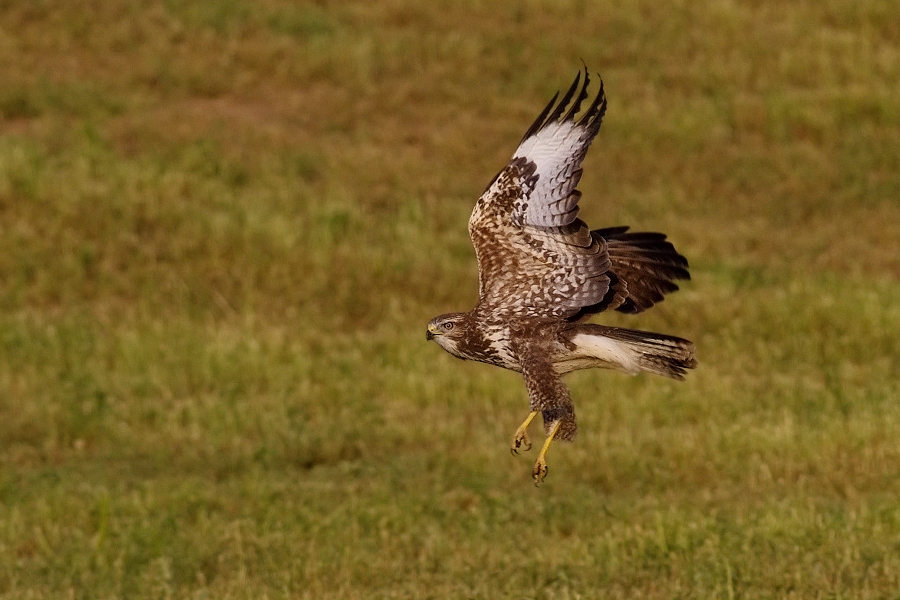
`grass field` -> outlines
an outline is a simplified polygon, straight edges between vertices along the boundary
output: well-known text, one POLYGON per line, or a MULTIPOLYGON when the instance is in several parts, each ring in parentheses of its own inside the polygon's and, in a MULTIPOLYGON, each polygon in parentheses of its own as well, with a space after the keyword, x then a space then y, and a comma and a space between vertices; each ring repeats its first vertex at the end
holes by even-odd
POLYGON ((294 3, 281 1, 0 0, 0 598, 339 598, 900 598, 900 21, 894 0, 631 2, 539 1, 428 3, 407 1, 294 3), (673 333, 696 341, 700 366, 684 383, 591 370, 568 377, 582 431, 575 443, 553 446, 547 483, 535 489, 530 474, 535 452, 513 459, 507 445, 529 407, 519 375, 456 360, 424 340, 425 323, 437 313, 470 308, 477 297, 477 269, 465 226, 473 204, 553 92, 568 85, 583 61, 605 81, 610 110, 584 167, 582 215, 590 224, 665 231, 692 263, 693 281, 642 317, 601 316, 600 322, 673 333))

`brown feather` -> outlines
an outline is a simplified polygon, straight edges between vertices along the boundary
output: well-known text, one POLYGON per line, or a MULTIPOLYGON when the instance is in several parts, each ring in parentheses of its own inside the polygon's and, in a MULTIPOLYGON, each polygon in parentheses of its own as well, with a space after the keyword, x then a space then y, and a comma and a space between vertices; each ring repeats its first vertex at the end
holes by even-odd
POLYGON ((577 320, 589 315, 613 309, 623 313, 634 314, 643 312, 664 299, 665 295, 678 290, 675 280, 689 280, 688 262, 661 233, 649 232, 628 233, 628 226, 622 226, 595 230, 591 232, 594 237, 605 241, 610 262, 610 287, 603 299, 595 305, 584 307, 571 320, 577 320))

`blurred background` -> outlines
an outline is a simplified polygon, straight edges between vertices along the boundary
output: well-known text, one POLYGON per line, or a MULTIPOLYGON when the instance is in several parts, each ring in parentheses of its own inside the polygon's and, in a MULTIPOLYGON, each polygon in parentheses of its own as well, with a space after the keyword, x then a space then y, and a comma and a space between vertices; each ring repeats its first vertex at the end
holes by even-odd
POLYGON ((892 0, 595 2, 539 0, 484 2, 93 1, 0 1, 0 598, 699 598, 891 597, 900 587, 900 20, 892 0), (477 267, 465 225, 475 201, 554 92, 567 87, 583 63, 604 79, 610 108, 584 165, 582 216, 593 227, 621 225, 666 233, 691 263, 693 279, 644 316, 602 315, 595 321, 680 335, 696 342, 700 366, 683 382, 593 370, 568 377, 581 425, 576 443, 553 445, 546 484, 531 485, 532 453, 513 459, 507 448, 529 405, 518 374, 456 360, 424 340, 424 326, 434 314, 471 308, 477 297, 477 267))

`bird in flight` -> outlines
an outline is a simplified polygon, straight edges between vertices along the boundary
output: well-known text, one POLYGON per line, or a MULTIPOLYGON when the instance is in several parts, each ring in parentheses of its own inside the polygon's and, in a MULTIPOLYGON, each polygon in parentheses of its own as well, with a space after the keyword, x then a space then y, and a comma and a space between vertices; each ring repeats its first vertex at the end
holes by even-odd
POLYGON ((590 106, 575 120, 584 100, 588 99, 588 69, 583 70, 560 100, 558 92, 528 129, 509 163, 498 173, 477 202, 467 224, 479 267, 479 299, 473 310, 439 315, 428 323, 426 336, 455 357, 487 363, 521 373, 529 396, 531 412, 515 433, 511 449, 514 454, 532 447, 526 430, 539 412, 547 435, 531 473, 536 484, 543 481, 547 473, 546 455, 553 439, 572 440, 577 430, 574 405, 561 376, 575 370, 598 367, 634 374, 644 371, 681 380, 696 365, 693 342, 673 336, 584 322, 593 315, 610 309, 634 315, 648 309, 679 287, 673 281, 690 279, 687 261, 661 233, 631 232, 624 226, 592 230, 577 216, 581 194, 577 187, 582 174, 581 164, 600 127, 607 105, 602 82, 590 106))

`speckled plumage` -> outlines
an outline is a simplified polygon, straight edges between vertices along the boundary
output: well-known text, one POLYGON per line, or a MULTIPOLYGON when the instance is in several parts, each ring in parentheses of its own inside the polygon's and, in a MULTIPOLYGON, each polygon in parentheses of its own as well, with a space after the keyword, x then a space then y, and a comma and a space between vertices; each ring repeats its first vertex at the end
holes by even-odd
MULTIPOLYGON (((602 82, 594 100, 576 121, 575 117, 588 94, 589 76, 585 69, 583 81, 580 73, 560 102, 555 96, 526 133, 508 165, 497 175, 475 205, 468 227, 479 265, 479 300, 471 312, 440 315, 429 323, 427 336, 458 358, 480 361, 522 373, 533 411, 542 413, 547 433, 570 441, 577 431, 574 406, 560 375, 578 369, 594 367, 610 368, 632 373, 647 371, 679 379, 695 365, 692 342, 671 336, 583 323, 588 316, 610 309, 639 314, 679 287, 672 280, 689 278, 687 262, 660 233, 628 233, 626 226, 592 231, 577 215, 582 162, 601 125, 607 105, 602 82)), ((535 465, 536 481, 544 477, 535 465)))

